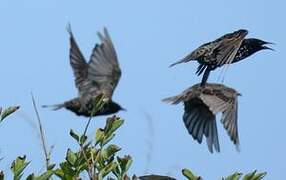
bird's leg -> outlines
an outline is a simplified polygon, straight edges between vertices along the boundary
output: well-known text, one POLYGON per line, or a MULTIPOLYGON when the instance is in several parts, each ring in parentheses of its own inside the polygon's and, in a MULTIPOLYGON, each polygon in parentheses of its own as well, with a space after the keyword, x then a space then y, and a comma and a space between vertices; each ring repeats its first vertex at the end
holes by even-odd
POLYGON ((208 66, 203 75, 202 82, 201 81, 201 86, 204 87, 206 83, 210 73, 211 69, 211 68, 212 67, 208 66))

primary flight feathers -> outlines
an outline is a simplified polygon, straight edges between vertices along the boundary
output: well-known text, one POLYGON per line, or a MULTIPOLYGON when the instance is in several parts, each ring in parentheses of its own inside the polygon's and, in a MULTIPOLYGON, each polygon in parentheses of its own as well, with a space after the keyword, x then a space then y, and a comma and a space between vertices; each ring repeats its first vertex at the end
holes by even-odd
POLYGON ((197 142, 201 143, 204 136, 206 139, 209 151, 213 153, 213 148, 218 152, 220 152, 220 148, 218 135, 216 121, 216 116, 218 113, 222 113, 221 121, 228 134, 235 145, 239 150, 239 140, 237 124, 238 98, 237 98, 240 94, 235 90, 220 84, 207 83, 204 87, 201 87, 199 83, 187 89, 180 94, 179 95, 163 99, 163 101, 173 104, 184 103, 184 111, 183 120, 186 127, 188 131, 197 142))

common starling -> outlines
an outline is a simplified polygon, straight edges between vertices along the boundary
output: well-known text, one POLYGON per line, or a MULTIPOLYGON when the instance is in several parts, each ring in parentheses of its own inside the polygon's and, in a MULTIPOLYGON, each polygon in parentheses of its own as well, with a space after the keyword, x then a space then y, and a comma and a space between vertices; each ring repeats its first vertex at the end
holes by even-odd
POLYGON ((92 54, 88 63, 87 62, 81 52, 76 42, 70 27, 70 25, 67 29, 69 33, 70 37, 70 63, 72 67, 75 78, 75 84, 79 92, 79 96, 61 104, 52 105, 55 111, 61 108, 65 108, 73 112, 78 115, 86 116, 87 117, 91 116, 93 108, 93 99, 99 95, 104 94, 107 100, 107 101, 101 110, 93 115, 95 116, 100 115, 106 115, 115 113, 120 110, 124 110, 121 106, 112 100, 112 96, 115 89, 121 76, 121 72, 118 61, 115 49, 112 42, 108 32, 106 28, 104 28, 104 35, 98 32, 98 35, 101 41, 101 44, 96 44, 92 52, 92 54))
POLYGON ((185 63, 194 60, 198 61, 199 63, 196 73, 199 77, 204 71, 203 77, 201 83, 202 87, 206 83, 209 75, 211 71, 226 64, 234 63, 246 58, 254 53, 264 49, 272 49, 263 45, 267 44, 271 44, 273 43, 266 42, 259 39, 251 38, 245 40, 245 36, 249 33, 247 30, 242 29, 231 33, 227 34, 213 41, 202 45, 189 54, 184 58, 175 63, 171 64, 170 67, 180 63, 185 63))
POLYGON ((183 120, 186 127, 188 131, 197 142, 201 144, 204 135, 207 142, 208 148, 211 153, 213 152, 213 147, 218 152, 220 152, 220 148, 217 129, 216 122, 216 114, 222 113, 221 121, 228 134, 238 150, 239 148, 239 140, 237 124, 238 99, 239 93, 234 89, 225 86, 221 84, 206 83, 204 87, 200 86, 200 84, 197 84, 187 89, 180 94, 176 96, 163 99, 164 102, 175 104, 182 102, 184 103, 184 111, 183 120))
POLYGON ((177 180, 175 178, 167 176, 157 175, 151 174, 153 175, 148 175, 140 176, 138 180, 177 180))

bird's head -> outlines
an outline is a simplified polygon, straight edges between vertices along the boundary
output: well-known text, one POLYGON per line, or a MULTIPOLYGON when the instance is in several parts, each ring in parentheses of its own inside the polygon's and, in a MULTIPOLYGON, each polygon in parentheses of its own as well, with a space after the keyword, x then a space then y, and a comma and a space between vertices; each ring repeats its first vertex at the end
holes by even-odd
POLYGON ((251 44, 252 47, 257 51, 263 50, 264 49, 268 49, 273 51, 275 50, 265 45, 271 44, 275 44, 273 43, 264 41, 259 39, 254 38, 250 38, 246 40, 249 42, 247 43, 251 44))
POLYGON ((249 32, 245 29, 241 29, 235 32, 235 33, 241 36, 246 36, 248 33, 249 32))
POLYGON ((109 105, 110 111, 113 111, 111 112, 115 113, 119 111, 126 111, 126 109, 125 109, 118 104, 118 103, 111 101, 109 105))

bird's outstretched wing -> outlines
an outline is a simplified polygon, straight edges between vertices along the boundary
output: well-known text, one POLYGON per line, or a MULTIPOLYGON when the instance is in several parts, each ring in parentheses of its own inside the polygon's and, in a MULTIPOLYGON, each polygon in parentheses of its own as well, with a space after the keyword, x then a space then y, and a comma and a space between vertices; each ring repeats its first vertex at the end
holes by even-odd
POLYGON ((201 87, 198 84, 191 87, 186 90, 180 95, 164 99, 163 101, 167 102, 171 102, 173 104, 177 104, 184 101, 185 110, 183 118, 185 125, 189 132, 195 140, 201 143, 204 135, 206 138, 209 151, 213 153, 213 147, 218 153, 220 150, 218 135, 216 123, 216 114, 222 111, 222 117, 221 121, 231 138, 231 139, 238 148, 239 143, 237 125, 237 97, 238 93, 233 89, 220 84, 211 84, 207 83, 205 87, 201 87))
POLYGON ((78 46, 71 30, 70 24, 69 26, 68 24, 67 30, 70 35, 70 64, 72 67, 75 79, 75 84, 79 91, 79 95, 83 91, 87 80, 87 76, 88 70, 87 72, 88 66, 88 65, 78 46))
POLYGON ((237 117, 238 107, 238 97, 239 93, 237 93, 234 89, 230 88, 227 87, 223 85, 214 84, 210 86, 209 86, 204 90, 202 92, 200 96, 200 98, 208 107, 210 111, 214 114, 221 112, 222 114, 221 122, 222 122, 224 127, 227 131, 228 134, 238 150, 239 150, 239 141, 238 130, 237 121, 238 115, 237 117))
POLYGON ((114 90, 116 87, 121 76, 121 72, 118 61, 116 52, 108 32, 106 28, 104 28, 104 35, 100 34, 102 33, 97 33, 101 41, 101 44, 96 44, 94 48, 89 62, 88 73, 88 79, 92 82, 91 87, 87 88, 87 93, 95 95, 97 95, 99 91, 105 94, 107 98, 111 98, 114 90))

